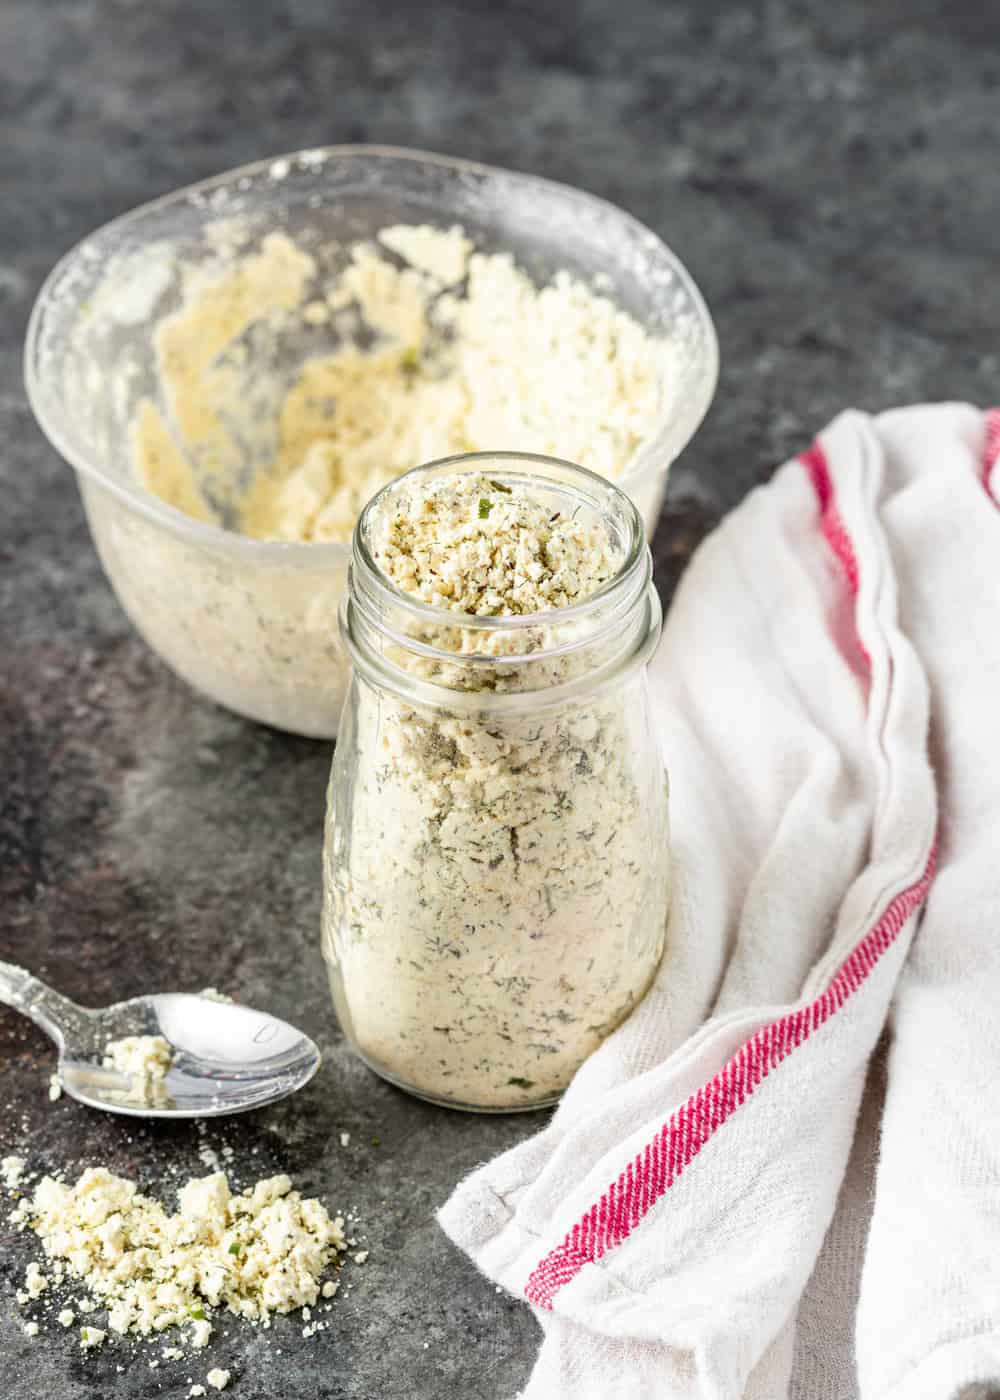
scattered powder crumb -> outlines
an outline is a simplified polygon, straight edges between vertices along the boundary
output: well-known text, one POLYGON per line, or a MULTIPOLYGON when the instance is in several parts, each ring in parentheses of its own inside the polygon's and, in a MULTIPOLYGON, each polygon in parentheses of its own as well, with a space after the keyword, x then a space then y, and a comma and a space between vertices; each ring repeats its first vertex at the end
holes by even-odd
POLYGON ((207 1393, 205 1387, 200 1384, 192 1384, 188 1393, 189 1397, 204 1397, 207 1393))
POLYGON ((233 997, 213 987, 206 987, 197 994, 200 998, 222 1004, 233 1004, 233 997))
POLYGON ((53 1073, 50 1077, 48 1089, 48 1094, 49 1100, 53 1102, 57 1101, 62 1097, 63 1091, 60 1079, 58 1073, 53 1073))
POLYGON ((353 1256, 355 1263, 361 1265, 365 1263, 369 1256, 369 1250, 361 1250, 357 1252, 353 1256))
POLYGON ((14 1190, 19 1186, 24 1172, 25 1161, 22 1157, 11 1155, 3 1157, 0 1161, 0 1174, 3 1178, 3 1183, 7 1188, 14 1190))
POLYGON ((340 1133, 340 1145, 345 1148, 349 1146, 351 1134, 345 1131, 340 1133))
POLYGON ((131 1077, 132 1088, 128 1098, 146 1104, 161 1102, 166 1098, 165 1082, 173 1061, 173 1053, 169 1042, 161 1036, 128 1036, 108 1043, 105 1048, 103 1063, 105 1067, 131 1077))
MULTIPOLYGON (((72 1187, 46 1176, 34 1190, 30 1221, 51 1261, 64 1260, 69 1274, 84 1281, 91 1294, 108 1310, 108 1326, 116 1333, 154 1334, 174 1325, 188 1325, 193 1346, 204 1347, 213 1331, 208 1314, 225 1309, 252 1322, 314 1304, 320 1295, 322 1274, 345 1250, 342 1217, 331 1218, 319 1200, 302 1198, 286 1175, 278 1175, 234 1195, 223 1172, 188 1181, 179 1192, 179 1210, 170 1216, 159 1202, 138 1192, 135 1184, 102 1168, 88 1168, 72 1187)), ((36 1263, 30 1263, 23 1282, 28 1295, 34 1298, 49 1285, 36 1263)))
POLYGON ((218 1171, 220 1167, 220 1158, 218 1153, 207 1144, 203 1144, 199 1149, 198 1153, 199 1159, 203 1165, 211 1171, 218 1171))
POLYGON ((207 1346, 212 1334, 211 1324, 206 1319, 198 1319, 193 1322, 190 1337, 192 1346, 196 1349, 202 1349, 207 1346))
MULTIPOLYGON (((134 1184, 101 1168, 90 1168, 72 1185, 46 1176, 16 1209, 40 1237, 50 1264, 45 1275, 36 1261, 28 1263, 18 1300, 25 1305, 70 1276, 81 1279, 99 1301, 79 1296, 53 1316, 64 1329, 97 1306, 108 1309, 105 1327, 81 1325, 79 1346, 88 1353, 102 1346, 111 1332, 154 1335, 173 1325, 184 1324, 188 1346, 202 1350, 215 1330, 207 1314, 225 1309, 268 1328, 273 1314, 301 1308, 306 1339, 330 1326, 311 1317, 318 1298, 330 1299, 339 1291, 339 1278, 320 1282, 322 1271, 347 1251, 341 1216, 331 1218, 320 1201, 302 1198, 286 1176, 270 1177, 234 1196, 223 1172, 190 1180, 180 1189, 178 1213, 170 1217, 158 1202, 140 1194, 134 1184)), ((183 1346, 164 1346, 159 1357, 147 1361, 151 1371, 187 1355, 183 1346)), ((219 1392, 230 1385, 231 1371, 215 1368, 206 1375, 206 1385, 219 1392)), ((22 1180, 23 1158, 2 1159, 4 1182, 22 1180)), ((24 1334, 34 1338, 42 1331, 37 1321, 23 1323, 24 1334)), ((188 1379, 190 1397, 206 1396, 206 1387, 188 1379)), ((353 1257, 360 1263, 368 1256, 364 1250, 353 1257)))

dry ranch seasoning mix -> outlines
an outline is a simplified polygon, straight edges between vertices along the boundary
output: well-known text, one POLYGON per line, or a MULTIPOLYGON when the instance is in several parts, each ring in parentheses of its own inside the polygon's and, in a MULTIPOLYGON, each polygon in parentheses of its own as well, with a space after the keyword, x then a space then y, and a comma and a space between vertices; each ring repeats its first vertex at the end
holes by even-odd
POLYGON ((471 1109, 508 1110, 550 1103, 581 1063, 644 996, 662 954, 669 885, 666 776, 650 723, 644 667, 659 636, 660 618, 641 521, 629 500, 607 480, 552 459, 480 454, 413 471, 379 492, 359 520, 342 629, 355 666, 331 776, 325 855, 324 948, 338 1018, 357 1050, 376 1071, 425 1098, 471 1109))

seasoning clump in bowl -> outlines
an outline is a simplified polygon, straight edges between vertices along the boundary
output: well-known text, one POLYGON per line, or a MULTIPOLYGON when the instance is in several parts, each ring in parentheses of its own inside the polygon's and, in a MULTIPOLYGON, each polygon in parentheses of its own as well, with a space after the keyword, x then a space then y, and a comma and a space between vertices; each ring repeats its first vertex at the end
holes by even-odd
POLYGON ((136 468, 143 483, 163 500, 198 519, 228 522, 241 533, 263 540, 347 542, 363 504, 388 481, 421 462, 496 448, 559 455, 612 478, 619 474, 656 425, 666 367, 664 345, 608 299, 562 270, 539 289, 508 253, 480 253, 462 229, 397 224, 351 247, 346 268, 334 279, 321 278, 316 258, 283 234, 272 234, 256 249, 192 280, 182 305, 158 325, 156 343, 162 407, 149 397, 139 404, 135 427, 136 468), (313 332, 316 348, 289 377, 280 347, 296 317, 313 332), (246 472, 248 442, 257 442, 255 472, 246 472))

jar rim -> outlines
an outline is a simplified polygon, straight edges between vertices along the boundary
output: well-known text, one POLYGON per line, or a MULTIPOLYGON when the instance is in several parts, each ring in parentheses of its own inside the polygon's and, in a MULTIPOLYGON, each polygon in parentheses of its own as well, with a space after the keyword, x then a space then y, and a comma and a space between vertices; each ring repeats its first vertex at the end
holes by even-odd
MULTIPOLYGON (((351 624, 351 597, 345 594, 340 607, 340 628, 344 644, 356 673, 414 704, 457 712, 479 713, 534 712, 570 704, 583 697, 590 701, 648 663, 659 641, 662 623, 662 604, 650 575, 639 599, 645 614, 643 624, 630 648, 617 654, 591 671, 542 688, 504 691, 457 690, 411 674, 387 661, 383 655, 359 643, 351 624)), ((464 664, 473 658, 452 653, 440 653, 464 664)))

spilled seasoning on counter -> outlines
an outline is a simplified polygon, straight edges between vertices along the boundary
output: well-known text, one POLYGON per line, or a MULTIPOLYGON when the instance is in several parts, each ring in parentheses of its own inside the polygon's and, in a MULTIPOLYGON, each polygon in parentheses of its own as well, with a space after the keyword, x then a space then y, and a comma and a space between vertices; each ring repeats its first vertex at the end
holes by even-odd
MULTIPOLYGON (((177 1210, 173 1215, 157 1200, 138 1191, 135 1183, 102 1167, 87 1168, 72 1185, 46 1175, 28 1195, 17 1191, 26 1174, 24 1159, 8 1157, 0 1165, 4 1182, 17 1198, 9 1219, 16 1228, 38 1234, 45 1256, 44 1265, 29 1261, 16 1299, 23 1306, 47 1306, 49 1320, 68 1330, 82 1313, 89 1318, 79 1329, 79 1347, 89 1353, 115 1337, 149 1341, 165 1334, 182 1345, 166 1345, 148 1366, 179 1360, 208 1346, 220 1322, 229 1315, 268 1329, 273 1316, 311 1307, 335 1295, 339 1279, 322 1277, 345 1262, 348 1248, 342 1216, 329 1214, 320 1200, 302 1197, 286 1174, 264 1179, 242 1191, 233 1191, 224 1172, 189 1180, 179 1189, 177 1210), (103 1312, 98 1326, 88 1316, 103 1312)), ((205 1376, 208 1385, 221 1390, 230 1383, 230 1372, 216 1367, 205 1376)), ((33 1317, 23 1325, 27 1336, 36 1337, 43 1330, 33 1317)))

